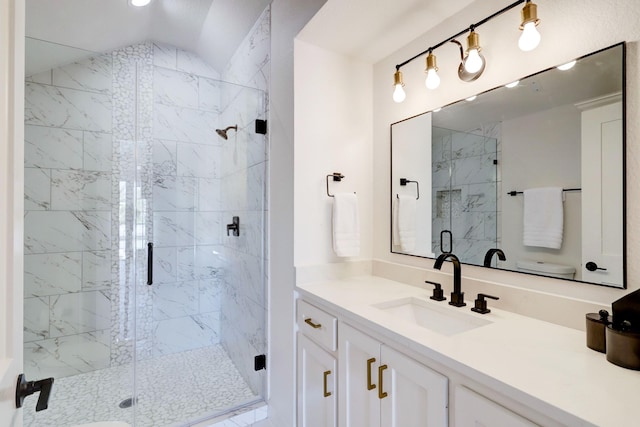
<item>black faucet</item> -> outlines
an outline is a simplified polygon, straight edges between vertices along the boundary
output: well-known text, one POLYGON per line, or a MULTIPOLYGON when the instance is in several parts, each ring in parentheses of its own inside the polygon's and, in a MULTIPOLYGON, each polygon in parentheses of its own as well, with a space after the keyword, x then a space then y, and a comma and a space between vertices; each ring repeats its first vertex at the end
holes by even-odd
POLYGON ((485 255, 484 262, 484 267, 491 267, 491 263, 493 255, 497 253, 499 260, 504 261, 506 261, 506 257, 504 253, 501 249, 497 248, 491 248, 493 249, 489 249, 485 255))
POLYGON ((448 304, 458 307, 462 307, 466 305, 464 301, 464 294, 461 290, 461 267, 460 262, 457 256, 452 253, 443 253, 435 260, 434 268, 440 270, 445 259, 450 258, 453 264, 453 279, 454 289, 451 295, 451 300, 448 304))

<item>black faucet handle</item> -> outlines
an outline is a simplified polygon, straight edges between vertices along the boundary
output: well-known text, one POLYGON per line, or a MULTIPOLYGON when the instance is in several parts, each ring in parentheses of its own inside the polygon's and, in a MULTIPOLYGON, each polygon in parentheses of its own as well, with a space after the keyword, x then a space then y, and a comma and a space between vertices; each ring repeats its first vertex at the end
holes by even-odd
POLYGON ((442 288, 440 283, 434 282, 427 280, 424 282, 430 284, 435 287, 433 291, 433 295, 429 298, 436 301, 441 301, 446 300, 446 297, 444 297, 442 288))
POLYGON ((499 300, 499 297, 481 293, 479 293, 474 303, 474 307, 470 310, 482 314, 488 314, 491 310, 487 308, 487 302, 484 298, 489 298, 495 300, 499 300))

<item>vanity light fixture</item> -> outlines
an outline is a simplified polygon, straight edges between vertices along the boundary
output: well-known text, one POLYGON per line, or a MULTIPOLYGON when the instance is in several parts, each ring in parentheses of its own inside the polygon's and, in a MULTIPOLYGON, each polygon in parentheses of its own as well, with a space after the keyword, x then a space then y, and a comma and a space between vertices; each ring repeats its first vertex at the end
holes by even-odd
POLYGON ((402 74, 398 68, 394 74, 394 86, 395 88, 393 94, 393 100, 397 103, 403 102, 406 97, 406 94, 403 88, 404 84, 402 78, 402 74))
POLYGON ((526 3, 521 12, 521 22, 520 27, 522 34, 518 43, 523 52, 535 49, 540 42, 541 37, 536 27, 540 21, 537 17, 537 5, 530 0, 517 0, 489 16, 463 30, 405 61, 397 65, 394 77, 394 85, 393 100, 398 103, 403 101, 406 97, 402 80, 401 67, 426 54, 426 70, 427 76, 425 82, 428 89, 436 89, 440 83, 440 78, 437 73, 438 69, 433 51, 449 42, 459 44, 461 58, 458 68, 458 75, 461 80, 468 82, 476 80, 483 72, 486 66, 486 61, 482 53, 478 33, 474 30, 484 24, 521 4, 526 3), (468 31, 466 52, 461 43, 455 39, 467 33, 468 31))
POLYGON ((540 44, 541 36, 536 27, 537 27, 540 21, 537 17, 537 5, 529 0, 527 1, 521 12, 522 20, 520 27, 522 33, 517 44, 522 51, 530 51, 534 49, 540 44))
POLYGON ((515 81, 505 85, 506 88, 512 88, 516 87, 519 83, 519 80, 515 81))
POLYGON ((130 4, 137 7, 142 7, 147 5, 152 1, 150 0, 130 0, 130 4))
POLYGON ((574 67, 576 63, 576 59, 565 64, 561 65, 557 67, 556 68, 562 71, 566 71, 574 67))
POLYGON ((425 83, 428 89, 436 89, 440 84, 440 78, 437 73, 438 69, 436 63, 436 57, 430 51, 426 59, 426 71, 425 69, 427 75, 425 83))
POLYGON ((468 102, 474 101, 477 97, 477 95, 473 95, 473 96, 466 98, 466 101, 470 101, 468 102))
POLYGON ((436 108, 434 111, 433 109, 433 113, 437 113, 437 112, 441 111, 442 107, 440 107, 436 108))

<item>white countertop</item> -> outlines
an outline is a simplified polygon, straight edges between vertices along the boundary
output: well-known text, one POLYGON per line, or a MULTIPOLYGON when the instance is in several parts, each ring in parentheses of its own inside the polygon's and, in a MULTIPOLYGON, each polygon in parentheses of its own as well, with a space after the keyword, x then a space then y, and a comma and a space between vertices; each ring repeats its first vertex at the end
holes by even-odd
POLYGON ((620 427, 640 425, 640 371, 629 370, 609 363, 605 355, 587 348, 584 332, 492 308, 489 300, 490 313, 483 315, 470 312, 474 300, 466 300, 467 306, 460 308, 449 306, 448 301, 438 302, 430 301, 431 290, 372 276, 363 276, 347 279, 298 285, 297 289, 306 300, 322 304, 344 319, 355 321, 472 379, 480 382, 540 412, 569 425, 587 425, 620 427), (450 336, 445 336, 394 317, 371 305, 413 296, 453 311, 462 311, 493 323, 450 336))

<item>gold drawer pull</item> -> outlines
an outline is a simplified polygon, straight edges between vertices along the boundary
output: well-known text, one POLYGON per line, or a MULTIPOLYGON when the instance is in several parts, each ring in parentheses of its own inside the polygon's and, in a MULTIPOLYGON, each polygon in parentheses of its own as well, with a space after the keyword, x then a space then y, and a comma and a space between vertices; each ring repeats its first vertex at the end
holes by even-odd
POLYGON ((324 397, 329 397, 333 394, 332 393, 327 391, 327 379, 331 372, 330 370, 324 372, 324 397))
POLYGON ((386 364, 385 365, 381 365, 378 369, 378 380, 379 384, 378 395, 379 399, 382 399, 388 396, 388 393, 383 391, 383 371, 387 369, 388 367, 386 364))
POLYGON ((303 321, 312 327, 312 328, 316 329, 321 328, 322 325, 318 323, 319 324, 314 323, 312 320, 312 318, 308 318, 303 321))
POLYGON ((372 390, 376 388, 376 384, 372 384, 372 380, 371 369, 372 365, 376 360, 375 358, 371 358, 367 360, 367 390, 372 390))

